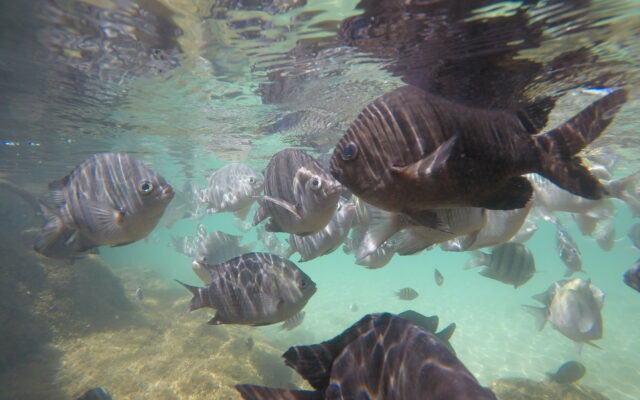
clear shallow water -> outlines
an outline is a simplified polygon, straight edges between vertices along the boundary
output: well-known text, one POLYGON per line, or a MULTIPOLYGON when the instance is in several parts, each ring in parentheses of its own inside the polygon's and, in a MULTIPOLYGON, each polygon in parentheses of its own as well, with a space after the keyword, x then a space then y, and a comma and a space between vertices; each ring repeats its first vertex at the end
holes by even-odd
MULTIPOLYGON (((605 337, 597 342, 603 351, 586 346, 579 355, 571 342, 549 326, 537 333, 532 318, 520 309, 521 304, 535 304, 530 296, 541 292, 564 274, 565 267, 555 253, 554 227, 541 221, 539 230, 528 244, 535 255, 538 272, 530 282, 517 290, 462 269, 470 255, 432 251, 409 257, 396 257, 382 270, 365 270, 340 251, 299 265, 314 279, 320 289, 307 305, 304 323, 292 332, 280 332, 277 327, 207 327, 210 313, 203 310, 177 318, 190 296, 172 280, 198 283, 190 268, 190 260, 167 246, 171 236, 195 235, 196 220, 181 220, 170 229, 160 225, 147 240, 124 247, 101 250, 101 255, 69 267, 29 254, 28 240, 15 239, 30 224, 3 212, 2 275, 12 277, 23 261, 68 271, 96 264, 119 277, 123 292, 117 295, 129 298, 138 283, 145 288, 146 298, 141 306, 132 306, 130 319, 107 309, 96 310, 97 322, 73 306, 66 308, 51 300, 53 310, 45 310, 55 327, 48 339, 22 342, 24 356, 2 370, 3 398, 73 398, 91 386, 105 386, 115 398, 238 398, 230 385, 243 382, 275 385, 282 382, 302 384, 295 376, 270 376, 264 371, 282 366, 278 356, 291 345, 316 343, 333 337, 368 312, 400 312, 408 308, 440 317, 442 327, 453 321, 458 325, 452 341, 462 361, 484 385, 503 377, 527 377, 538 381, 568 359, 580 359, 589 371, 582 382, 613 399, 640 399, 640 363, 637 359, 640 295, 622 283, 622 273, 639 257, 624 234, 633 221, 624 205, 616 201, 617 244, 611 252, 604 252, 567 221, 582 253, 585 272, 607 295, 604 309, 605 337), (392 292, 409 285, 421 294, 412 302, 399 301, 392 292), (29 355, 47 343, 55 349, 35 360, 29 355), (445 284, 439 288, 433 281, 434 267, 445 275, 445 284), (242 342, 251 335, 256 341, 256 350, 247 351, 242 342), (47 386, 35 385, 29 377, 46 376, 47 386), (74 320, 67 330, 56 326, 56 322, 74 320), (349 304, 358 304, 358 312, 349 311, 349 304)), ((161 38, 129 42, 116 34, 118 47, 153 56, 155 48, 163 49, 158 62, 134 57, 122 65, 119 52, 97 51, 99 58, 77 56, 94 31, 85 32, 78 22, 92 18, 41 20, 43 3, 73 15, 72 2, 29 2, 19 5, 3 2, 0 16, 2 62, 0 126, 0 174, 37 195, 44 192, 49 181, 59 178, 90 154, 102 151, 127 151, 150 164, 178 189, 188 179, 202 186, 208 173, 230 161, 243 161, 261 170, 272 154, 285 147, 296 146, 319 153, 329 150, 357 112, 372 99, 402 83, 382 67, 390 63, 372 52, 356 52, 353 48, 333 43, 340 20, 360 13, 354 1, 309 1, 302 8, 225 11, 207 1, 166 1, 161 7, 151 1, 142 4, 163 17, 161 38), (62 31, 72 36, 50 48, 51 38, 62 31), (291 81, 278 81, 273 74, 302 76, 291 81)), ((631 92, 631 99, 602 139, 590 146, 590 151, 621 154, 625 159, 615 174, 622 177, 638 169, 638 134, 638 2, 595 2, 591 14, 615 16, 612 26, 572 36, 589 45, 606 38, 596 49, 609 68, 624 71, 620 79, 631 92)), ((31 302, 25 309, 3 298, 3 334, 23 327, 22 311, 32 311, 50 291, 47 284, 27 285, 31 302)), ((570 89, 553 112, 549 126, 555 125, 595 98, 570 89)), ((245 244, 256 240, 254 231, 240 233, 230 215, 215 215, 202 220, 208 230, 245 235, 245 244)), ((569 42, 560 35, 533 52, 545 59, 569 42)), ((81 279, 69 292, 51 290, 55 299, 75 298, 78 286, 91 286, 81 279)), ((2 210, 20 209, 11 196, 3 192, 2 210)), ((119 2, 86 2, 106 10, 119 2)), ((37 267, 16 280, 23 283, 38 278, 27 275, 37 267)), ((5 278, 8 294, 17 283, 5 278)), ((97 37, 108 37, 105 24, 97 37)))

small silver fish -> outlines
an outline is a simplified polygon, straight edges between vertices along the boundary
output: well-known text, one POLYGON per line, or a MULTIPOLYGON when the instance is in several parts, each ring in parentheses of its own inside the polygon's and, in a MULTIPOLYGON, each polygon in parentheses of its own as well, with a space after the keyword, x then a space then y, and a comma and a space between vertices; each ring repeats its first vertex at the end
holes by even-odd
POLYGON ((592 341, 602 338, 603 332, 603 322, 601 314, 601 310, 604 304, 604 293, 599 289, 591 284, 590 280, 576 278, 569 281, 557 281, 545 292, 533 297, 544 304, 544 308, 523 305, 525 310, 536 316, 538 328, 542 329, 547 321, 557 330, 565 336, 580 345, 584 343, 592 344, 592 341))
POLYGON ((199 201, 204 204, 209 213, 233 212, 240 220, 245 218, 256 199, 262 192, 264 185, 264 178, 246 164, 240 163, 230 163, 215 171, 209 176, 207 188, 196 191, 199 201))
POLYGON ((564 276, 571 276, 573 273, 582 271, 582 263, 581 254, 577 245, 569 233, 559 221, 556 221, 556 248, 559 256, 568 269, 564 276))
POLYGON ((607 220, 599 223, 596 228, 593 236, 597 243, 600 248, 604 251, 610 251, 615 244, 616 238, 616 229, 613 220, 607 220))
POLYGON ((134 297, 136 301, 140 303, 141 302, 144 300, 144 294, 142 288, 138 285, 134 293, 134 297))
POLYGON ((211 275, 212 282, 206 287, 196 287, 179 282, 193 294, 188 310, 190 312, 205 307, 210 307, 216 310, 215 316, 208 323, 212 325, 225 324, 240 324, 256 326, 268 325, 285 321, 301 311, 316 290, 316 286, 310 277, 289 260, 267 253, 249 253, 217 265, 202 264, 211 275))
POLYGON ((407 301, 413 300, 419 296, 419 293, 413 289, 409 287, 405 287, 405 288, 400 289, 397 291, 395 293, 398 298, 402 300, 409 300, 407 301))
POLYGON ((356 212, 354 204, 343 199, 341 199, 338 204, 337 211, 327 226, 318 232, 308 235, 302 236, 291 234, 288 241, 292 252, 298 252, 301 257, 299 262, 306 261, 331 253, 339 247, 345 240, 351 228, 353 220, 356 212))
POLYGON ((484 265, 488 267, 480 272, 481 275, 507 284, 512 285, 516 288, 526 283, 535 273, 535 261, 532 253, 526 246, 520 243, 508 242, 492 248, 490 255, 479 251, 474 251, 472 260, 470 260, 465 269, 473 268, 484 265))
POLYGON ((74 168, 71 173, 60 180, 49 183, 49 196, 41 201, 41 211, 47 220, 35 243, 35 250, 48 257, 72 260, 80 253, 103 245, 120 246, 132 243, 144 238, 154 229, 174 195, 172 187, 159 175, 134 158, 124 153, 100 153, 92 156, 74 168))
POLYGON ((284 232, 301 235, 307 235, 320 231, 329 223, 336 210, 342 186, 327 172, 320 165, 314 158, 302 150, 292 149, 285 149, 273 155, 264 171, 265 181, 264 196, 259 199, 259 207, 254 217, 254 226, 265 219, 270 218, 264 229, 273 232, 284 232))
POLYGON ((440 273, 438 269, 435 269, 434 272, 434 279, 437 285, 441 287, 444 282, 444 278, 442 274, 440 273))

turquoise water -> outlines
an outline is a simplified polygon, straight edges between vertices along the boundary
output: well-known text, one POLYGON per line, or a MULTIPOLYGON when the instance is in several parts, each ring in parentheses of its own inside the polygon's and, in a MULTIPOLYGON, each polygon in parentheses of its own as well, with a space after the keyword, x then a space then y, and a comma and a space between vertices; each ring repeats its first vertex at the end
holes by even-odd
MULTIPOLYGON (((0 367, 0 399, 74 399, 89 387, 104 386, 116 399, 238 399, 232 385, 242 383, 303 385, 301 380, 286 370, 278 356, 290 346, 317 343, 337 335, 367 313, 413 309, 426 315, 439 315, 441 328, 454 321, 458 325, 451 341, 460 359, 484 386, 500 378, 525 377, 539 382, 566 360, 580 360, 588 370, 581 383, 615 400, 640 400, 640 361, 637 356, 640 327, 640 295, 622 282, 622 275, 640 255, 625 234, 635 220, 621 201, 615 199, 617 240, 612 252, 602 251, 592 238, 582 236, 569 217, 560 213, 582 253, 584 273, 605 293, 604 338, 596 342, 602 349, 585 346, 579 353, 573 343, 549 325, 537 332, 533 318, 521 309, 522 304, 537 305, 531 296, 543 292, 552 282, 563 278, 565 267, 555 251, 555 226, 539 219, 537 232, 527 244, 534 254, 538 273, 518 290, 463 269, 471 254, 431 250, 412 256, 395 256, 389 265, 379 270, 364 269, 341 250, 299 265, 317 283, 318 291, 307 304, 304 322, 292 332, 280 331, 278 327, 212 327, 205 324, 213 313, 203 310, 181 315, 191 295, 173 280, 201 284, 191 270, 191 260, 168 246, 171 236, 193 236, 200 221, 208 230, 243 235, 243 243, 256 242, 256 250, 262 250, 254 229, 243 233, 230 214, 204 216, 203 220, 182 219, 168 229, 162 221, 147 239, 127 246, 100 249, 100 254, 70 265, 34 255, 29 241, 40 220, 24 204, 7 192, 0 194, 2 224, 0 326, 5 360, 0 367), (393 292, 408 285, 420 293, 418 298, 410 302, 399 300, 393 292), (131 295, 138 284, 145 290, 145 300, 137 305, 131 295), (435 267, 444 275, 444 284, 437 287, 433 277, 435 267), (256 347, 248 352, 243 343, 251 335, 256 347)), ((144 7, 166 17, 177 31, 154 41, 137 34, 144 51, 159 46, 174 64, 165 61, 151 65, 137 59, 123 66, 107 57, 91 59, 82 53, 75 35, 84 39, 103 35, 84 31, 72 5, 82 2, 106 10, 128 1, 0 2, 0 105, 0 178, 10 180, 36 196, 45 193, 48 181, 60 178, 93 152, 125 151, 145 161, 178 189, 188 180, 203 188, 209 173, 231 161, 242 161, 261 171, 275 152, 287 147, 299 147, 317 155, 330 151, 358 111, 374 98, 402 83, 382 67, 390 63, 372 52, 361 52, 333 43, 340 20, 362 13, 355 1, 264 2, 278 6, 233 11, 233 2, 227 2, 227 11, 213 0, 172 0, 139 2, 144 7), (266 101, 264 84, 271 82, 273 70, 303 75, 303 69, 309 77, 295 82, 282 101, 266 101), (42 20, 59 9, 75 18, 42 20), (304 115, 290 126, 281 121, 289 115, 304 115), (62 32, 72 35, 65 43, 51 40, 62 32), (214 16, 225 11, 228 18, 214 16)), ((589 151, 623 156, 614 176, 623 177, 640 169, 638 118, 640 4, 636 1, 596 1, 586 14, 594 19, 605 15, 600 30, 555 37, 530 53, 547 60, 562 47, 582 43, 595 49, 604 68, 623 73, 614 81, 630 90, 630 99, 603 137, 589 147, 589 151)), ((575 88, 564 92, 547 126, 554 126, 596 98, 575 88)), ((483 10, 488 16, 501 10, 483 10)), ((134 45, 121 39, 121 47, 134 45)))

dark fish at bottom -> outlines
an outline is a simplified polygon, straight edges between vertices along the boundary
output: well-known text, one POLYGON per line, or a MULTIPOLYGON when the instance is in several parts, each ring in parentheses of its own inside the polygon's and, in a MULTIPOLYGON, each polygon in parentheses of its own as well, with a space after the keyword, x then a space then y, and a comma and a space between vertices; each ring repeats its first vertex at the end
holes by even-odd
POLYGON ((111 396, 106 390, 101 387, 96 387, 98 388, 93 388, 88 390, 81 396, 76 399, 78 400, 112 400, 111 396))
POLYGON ((562 384, 568 384, 576 382, 582 378, 586 374, 586 369, 584 365, 579 362, 575 361, 570 361, 565 363, 560 366, 556 373, 547 373, 547 375, 551 381, 562 384))
POLYGON ((313 387, 314 391, 279 389, 244 384, 235 386, 245 400, 331 400, 344 399, 399 400, 419 399, 426 400, 496 400, 496 396, 488 389, 481 386, 475 378, 457 358, 442 343, 435 335, 407 319, 388 313, 367 315, 335 338, 316 345, 291 347, 283 356, 287 365, 293 368, 313 387))

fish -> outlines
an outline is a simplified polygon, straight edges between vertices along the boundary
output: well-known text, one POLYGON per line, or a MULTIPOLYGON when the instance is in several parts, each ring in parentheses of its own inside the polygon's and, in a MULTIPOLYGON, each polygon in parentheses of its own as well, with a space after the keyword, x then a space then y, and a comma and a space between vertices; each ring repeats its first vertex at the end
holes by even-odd
POLYGON ((286 232, 291 234, 306 235, 318 232, 328 224, 335 213, 340 195, 342 185, 323 169, 315 159, 304 151, 295 149, 285 149, 273 155, 269 163, 263 172, 265 177, 264 195, 258 201, 259 207, 254 216, 254 226, 268 218, 265 229, 271 232, 286 232))
POLYGON ((480 266, 487 266, 484 270, 480 272, 481 275, 518 288, 530 280, 535 273, 535 261, 532 252, 524 245, 520 243, 508 242, 492 248, 490 255, 479 251, 472 252, 472 258, 464 269, 474 268, 480 266))
POLYGON ((435 335, 409 320, 389 313, 367 315, 337 336, 320 344, 290 347, 283 355, 286 364, 300 374, 314 390, 278 389, 246 384, 235 385, 244 400, 343 399, 399 400, 403 399, 496 400, 495 395, 487 388, 482 387, 475 378, 457 358, 435 335))
POLYGON ((598 224, 593 235, 596 242, 600 248, 604 251, 610 251, 615 244, 616 238, 616 230, 614 222, 611 220, 606 220, 598 224))
POLYGON ((193 185, 189 180, 182 185, 181 190, 176 191, 173 199, 166 209, 161 220, 162 224, 170 230, 175 224, 182 219, 195 218, 200 214, 198 201, 195 195, 195 189, 193 185))
POLYGON ((581 363, 577 361, 569 361, 562 364, 555 373, 546 373, 550 381, 555 382, 561 384, 569 384, 574 383, 583 378, 586 372, 585 366, 581 363))
POLYGON ((301 256, 298 262, 302 262, 311 260, 320 256, 328 254, 336 250, 346 239, 355 217, 356 209, 354 204, 342 198, 339 201, 335 215, 325 227, 316 233, 304 236, 291 234, 288 241, 292 253, 298 252, 301 256))
POLYGON ((140 303, 141 302, 144 300, 144 294, 142 288, 138 285, 134 293, 134 297, 136 301, 140 303))
POLYGON ((520 243, 524 243, 533 237, 533 235, 537 232, 538 228, 537 224, 529 216, 525 221, 523 225, 520 229, 516 234, 510 241, 520 243))
POLYGON ((195 237, 190 237, 172 238, 172 246, 179 252, 196 261, 192 265, 193 270, 205 284, 211 283, 211 275, 202 267, 202 263, 206 263, 212 265, 218 264, 252 251, 254 244, 240 245, 240 241, 244 238, 240 236, 233 235, 220 231, 208 233, 204 225, 200 223, 197 228, 197 232, 195 237))
MULTIPOLYGON (((369 269, 376 269, 381 268, 387 265, 395 254, 395 243, 387 240, 383 243, 376 249, 372 252, 360 258, 356 258, 356 264, 365 267, 369 269)), ((350 252, 349 248, 346 244, 343 248, 347 253, 350 252)))
POLYGON ((99 153, 93 155, 78 165, 64 178, 49 183, 47 196, 41 200, 41 211, 46 221, 34 244, 34 250, 45 256, 72 261, 82 253, 103 245, 116 246, 123 246, 145 238, 156 226, 174 195, 173 188, 158 174, 130 155, 123 153, 99 153))
POLYGON ((640 292, 640 258, 624 273, 623 279, 625 284, 639 292, 640 292))
POLYGON ((599 347, 592 342, 603 337, 603 322, 601 312, 606 295, 589 280, 575 278, 571 280, 562 280, 554 282, 547 291, 533 297, 546 307, 523 306, 524 310, 532 314, 536 319, 538 329, 543 329, 547 321, 562 334, 576 343, 580 349, 583 343, 599 347))
POLYGON ((77 398, 77 400, 112 400, 111 396, 106 390, 101 387, 98 387, 87 390, 84 394, 77 398))
POLYGON ((353 312, 357 312, 359 309, 358 305, 355 303, 351 303, 348 308, 349 308, 349 311, 353 312))
POLYGON ((296 314, 290 318, 288 319, 281 325, 279 330, 284 330, 289 331, 294 329, 300 325, 303 321, 306 313, 303 311, 301 311, 296 314))
POLYGON ((245 342, 245 345, 248 351, 251 351, 253 348, 255 343, 253 338, 251 336, 247 338, 245 342))
POLYGON ((416 299, 419 295, 419 293, 413 289, 408 287, 406 287, 399 290, 395 293, 398 298, 402 300, 408 300, 408 301, 416 299))
POLYGON ((434 272, 434 278, 435 282, 438 286, 442 286, 444 282, 444 278, 442 274, 440 273, 438 269, 435 269, 434 272))
POLYGON ((523 208, 533 195, 532 185, 523 175, 529 173, 539 173, 571 193, 594 200, 602 199, 606 194, 605 188, 586 168, 577 154, 603 132, 627 99, 627 90, 619 89, 600 98, 563 124, 543 134, 538 134, 537 128, 519 118, 518 114, 510 111, 479 109, 455 103, 412 86, 402 86, 381 96, 365 107, 351 124, 348 130, 335 147, 330 164, 331 174, 355 195, 370 204, 387 211, 404 213, 421 219, 424 225, 436 229, 447 230, 446 224, 431 210, 436 208, 475 207, 502 210, 523 208))
POLYGON ((201 190, 196 190, 196 194, 199 201, 205 206, 208 213, 217 213, 230 212, 235 214, 240 219, 244 221, 257 197, 262 193, 264 186, 264 178, 249 166, 242 163, 230 163, 213 172, 208 178, 208 183, 206 188, 201 190))
POLYGON ((638 249, 640 249, 640 223, 635 223, 635 224, 631 226, 627 234, 633 245, 638 249))
POLYGON ((249 253, 216 265, 200 263, 211 275, 211 283, 205 287, 196 287, 177 281, 194 295, 187 308, 187 313, 205 307, 215 308, 216 315, 207 323, 211 325, 228 324, 239 324, 255 326, 269 325, 288 320, 302 310, 317 289, 315 282, 292 262, 279 256, 267 253, 249 253))
POLYGON ((561 259, 567 267, 566 277, 571 276, 573 273, 582 271, 582 262, 581 253, 576 243, 569 233, 560 222, 559 220, 555 220, 556 230, 556 249, 561 259))

